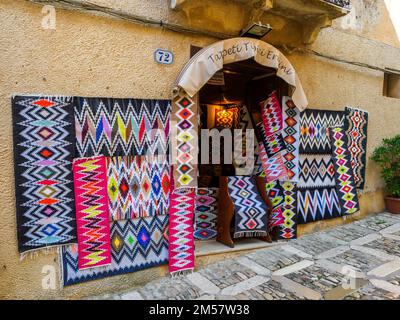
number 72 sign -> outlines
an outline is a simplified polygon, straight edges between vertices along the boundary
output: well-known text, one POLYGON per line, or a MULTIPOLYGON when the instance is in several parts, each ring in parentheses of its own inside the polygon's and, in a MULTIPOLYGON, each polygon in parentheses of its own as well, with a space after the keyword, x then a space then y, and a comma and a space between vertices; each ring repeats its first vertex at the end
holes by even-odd
POLYGON ((173 63, 174 57, 173 53, 169 51, 160 49, 157 49, 154 53, 154 59, 157 63, 169 65, 173 63))

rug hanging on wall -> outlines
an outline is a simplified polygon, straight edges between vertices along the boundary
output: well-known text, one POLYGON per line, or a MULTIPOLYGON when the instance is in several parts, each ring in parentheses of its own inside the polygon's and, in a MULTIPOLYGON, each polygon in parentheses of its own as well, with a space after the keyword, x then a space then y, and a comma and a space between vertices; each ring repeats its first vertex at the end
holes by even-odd
POLYGON ((76 242, 76 230, 72 176, 73 145, 74 139, 73 98, 63 97, 15 96, 12 100, 14 147, 14 169, 15 175, 17 218, 18 248, 20 253, 52 246, 76 242))
POLYGON ((282 105, 283 123, 282 136, 286 146, 282 152, 282 155, 286 169, 287 169, 288 181, 297 182, 299 178, 299 151, 300 129, 300 111, 294 104, 290 97, 283 97, 282 105))
POLYGON ((194 235, 195 239, 200 240, 205 240, 214 239, 217 234, 217 223, 218 201, 218 188, 198 188, 197 190, 195 202, 195 230, 194 235))
POLYGON ((278 99, 277 92, 273 91, 266 100, 260 103, 261 109, 261 113, 262 121, 264 125, 265 129, 265 135, 268 136, 273 134, 282 130, 282 110, 278 99))
POLYGON ((348 142, 348 149, 350 153, 351 159, 351 167, 353 168, 354 176, 355 183, 358 189, 363 190, 365 183, 366 156, 367 146, 368 112, 353 108, 347 107, 345 109, 345 124, 344 124, 348 142))
POLYGON ((244 163, 237 164, 234 160, 235 169, 235 173, 237 176, 258 175, 262 172, 262 168, 261 163, 259 156, 258 144, 256 135, 254 133, 253 127, 250 115, 247 106, 241 106, 240 111, 239 124, 238 128, 242 131, 241 139, 234 139, 234 159, 245 159, 244 163), (252 130, 253 136, 253 141, 247 140, 247 130, 252 130), (253 155, 250 150, 248 153, 247 149, 251 150, 253 147, 253 155), (249 144, 247 147, 247 143, 249 144))
POLYGON ((104 155, 98 157, 74 159, 73 164, 74 185, 75 195, 78 248, 78 266, 79 270, 102 266, 111 264, 110 232, 108 206, 107 185, 106 164, 104 155))
POLYGON ((244 237, 267 236, 268 208, 259 194, 254 177, 238 176, 240 177, 230 176, 228 179, 228 188, 229 194, 234 205, 235 217, 235 227, 234 238, 244 237))
POLYGON ((301 154, 299 163, 300 169, 298 187, 302 189, 318 188, 333 187, 336 185, 335 174, 335 170, 334 165, 332 159, 332 155, 326 154, 317 155, 305 154, 301 154))
POLYGON ((274 228, 280 228, 283 226, 284 222, 283 210, 283 206, 285 199, 284 190, 281 185, 279 181, 272 181, 266 183, 266 190, 268 198, 271 200, 272 210, 268 225, 268 229, 271 230, 274 228))
POLYGON ((329 134, 330 128, 344 125, 344 112, 338 111, 319 110, 307 109, 301 113, 300 120, 300 154, 332 154, 332 148, 329 134))
POLYGON ((75 109, 76 151, 78 157, 87 157, 99 155, 116 156, 167 154, 170 134, 170 126, 171 104, 170 100, 115 99, 113 98, 77 98, 75 109))
POLYGON ((173 123, 172 132, 173 130, 172 136, 176 136, 176 148, 171 149, 173 154, 176 158, 176 164, 173 165, 173 175, 175 183, 175 189, 184 188, 197 188, 197 160, 198 152, 197 148, 198 134, 198 126, 197 119, 198 107, 196 102, 197 98, 195 97, 191 98, 185 93, 180 93, 173 99, 172 108, 172 118, 173 123))
POLYGON ((344 127, 335 127, 330 132, 332 141, 333 161, 335 168, 336 186, 339 199, 342 209, 342 215, 348 215, 356 213, 359 209, 359 205, 356 187, 354 180, 353 170, 351 166, 351 157, 347 147, 347 136, 344 127))
POLYGON ((298 214, 297 218, 299 224, 303 224, 320 220, 336 218, 341 216, 341 206, 339 200, 337 191, 335 187, 330 188, 312 189, 299 189, 297 193, 297 198, 298 204, 297 208, 298 214))
POLYGON ((134 218, 168 214, 169 206, 170 184, 170 166, 165 156, 159 156, 155 157, 147 156, 127 156, 125 157, 106 157, 108 188, 109 210, 111 220, 120 220, 134 218))
POLYGON ((195 196, 196 192, 195 189, 187 188, 182 188, 171 191, 170 204, 171 202, 170 215, 170 220, 169 251, 169 271, 172 275, 176 274, 180 274, 194 270, 194 233, 193 222, 194 218, 195 196))
POLYGON ((287 180, 287 172, 282 155, 279 153, 270 158, 267 155, 264 146, 261 142, 259 145, 259 155, 262 166, 267 182, 279 180, 287 180))
POLYGON ((293 239, 297 238, 297 188, 296 183, 289 181, 284 182, 278 182, 282 185, 284 200, 282 207, 283 222, 280 226, 278 233, 278 239, 293 239))
POLYGON ((77 245, 71 245, 65 246, 60 250, 61 272, 64 286, 66 286, 116 275, 129 273, 159 265, 168 263, 168 215, 117 221, 111 223, 111 265, 83 270, 79 270, 78 265, 78 250, 77 245))

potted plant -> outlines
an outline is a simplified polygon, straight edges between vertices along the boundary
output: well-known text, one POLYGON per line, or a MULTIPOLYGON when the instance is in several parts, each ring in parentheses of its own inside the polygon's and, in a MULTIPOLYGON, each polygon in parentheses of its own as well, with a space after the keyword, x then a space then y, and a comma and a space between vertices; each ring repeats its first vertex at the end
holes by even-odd
POLYGON ((381 168, 381 176, 385 182, 386 186, 386 191, 387 195, 385 198, 386 209, 390 212, 400 214, 400 135, 396 135, 395 137, 388 139, 383 139, 383 144, 375 149, 371 157, 381 168))

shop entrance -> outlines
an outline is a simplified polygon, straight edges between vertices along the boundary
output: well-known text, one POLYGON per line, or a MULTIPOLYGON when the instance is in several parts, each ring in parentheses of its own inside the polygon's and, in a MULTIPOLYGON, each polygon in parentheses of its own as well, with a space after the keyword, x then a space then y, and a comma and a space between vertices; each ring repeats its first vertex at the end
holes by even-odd
MULTIPOLYGON (((294 68, 286 57, 270 44, 256 39, 239 37, 220 41, 202 49, 192 47, 192 57, 181 71, 173 90, 173 118, 177 120, 179 129, 177 155, 177 162, 173 169, 176 188, 197 189, 196 202, 199 196, 203 199, 197 203, 195 216, 200 218, 198 226, 196 220, 195 239, 202 239, 196 242, 196 256, 202 255, 236 250, 244 250, 273 245, 267 242, 265 214, 272 206, 264 191, 266 180, 253 172, 237 170, 240 166, 234 161, 227 163, 223 152, 210 155, 221 158, 217 165, 190 160, 195 159, 199 150, 200 160, 205 152, 201 150, 203 141, 199 142, 200 150, 195 147, 198 129, 213 129, 220 132, 238 129, 253 129, 257 137, 254 142, 254 149, 258 149, 258 141, 265 141, 265 134, 260 126, 264 126, 266 116, 274 118, 274 114, 265 115, 262 120, 260 103, 268 98, 268 103, 279 100, 285 95, 289 96, 296 107, 301 111, 307 108, 308 102, 300 81, 294 68), (244 179, 250 188, 252 203, 248 198, 243 202, 243 192, 238 191, 244 188, 244 179), (237 212, 240 217, 236 219, 233 237, 231 232, 233 212, 237 212), (250 127, 243 126, 242 117, 244 109, 249 117, 246 120, 250 127), (217 215, 218 221, 216 229, 210 230, 217 215), (220 217, 229 211, 227 219, 220 217), (215 188, 221 195, 214 196, 215 188), (214 210, 214 215, 204 214, 214 210), (218 241, 208 240, 217 236, 218 241), (215 199, 214 203, 210 198, 212 194, 215 199), (216 204, 219 208, 215 211, 216 204)), ((278 138, 270 143, 280 143, 278 138)), ((234 138, 230 147, 234 150, 234 138)), ((208 150, 214 151, 208 144, 208 150)))
MULTIPOLYGON (((266 100, 271 93, 275 90, 279 98, 288 94, 289 88, 288 84, 276 75, 276 69, 260 65, 252 59, 227 64, 206 84, 199 90, 199 116, 200 120, 199 129, 215 129, 219 131, 227 129, 243 129, 242 121, 245 113, 249 114, 251 123, 248 127, 253 128, 261 121, 261 110, 260 103, 266 100)), ((198 187, 207 189, 220 188, 220 176, 233 176, 238 175, 234 163, 224 163, 224 156, 222 144, 227 142, 221 139, 220 164, 212 164, 211 153, 209 159, 210 164, 201 164, 202 145, 200 142, 198 187)), ((258 237, 235 239, 235 247, 231 248, 219 242, 215 239, 209 240, 196 240, 197 255, 230 250, 244 250, 272 245, 258 237)), ((220 194, 216 201, 221 202, 220 194)), ((235 228, 232 220, 231 229, 235 228)), ((231 150, 235 147, 232 141, 231 150)), ((209 150, 212 150, 210 141, 209 150)))

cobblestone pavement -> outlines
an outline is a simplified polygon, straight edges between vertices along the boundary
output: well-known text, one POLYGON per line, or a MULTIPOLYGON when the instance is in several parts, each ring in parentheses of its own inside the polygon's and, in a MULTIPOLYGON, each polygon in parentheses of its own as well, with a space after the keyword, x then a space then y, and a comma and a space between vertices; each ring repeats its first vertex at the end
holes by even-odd
POLYGON ((267 248, 209 265, 192 274, 176 278, 165 277, 151 282, 132 291, 94 298, 113 299, 227 299, 231 300, 264 299, 268 300, 279 299, 343 299, 347 300, 360 299, 400 299, 400 216, 383 213, 353 223, 305 236, 271 248, 267 248))

